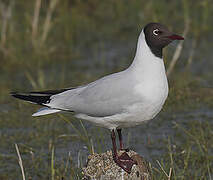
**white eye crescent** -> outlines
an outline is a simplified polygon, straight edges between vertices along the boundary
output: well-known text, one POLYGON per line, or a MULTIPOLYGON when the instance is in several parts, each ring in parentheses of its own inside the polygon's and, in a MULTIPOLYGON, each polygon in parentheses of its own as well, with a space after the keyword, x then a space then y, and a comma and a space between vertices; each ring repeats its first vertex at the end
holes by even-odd
POLYGON ((159 29, 155 29, 154 31, 153 29, 153 34, 157 36, 159 33, 160 32, 159 29))

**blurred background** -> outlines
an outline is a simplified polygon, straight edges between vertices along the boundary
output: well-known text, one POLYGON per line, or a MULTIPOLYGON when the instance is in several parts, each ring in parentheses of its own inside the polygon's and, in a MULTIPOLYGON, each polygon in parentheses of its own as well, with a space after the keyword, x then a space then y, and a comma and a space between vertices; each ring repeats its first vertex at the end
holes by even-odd
POLYGON ((125 146, 135 150, 152 164, 153 179, 168 179, 170 170, 172 179, 213 179, 213 110, 213 70, 212 50, 213 44, 213 5, 211 0, 196 1, 192 0, 171 1, 167 0, 116 0, 33 0, 29 1, 23 0, 0 0, 0 179, 22 179, 22 175, 15 146, 17 144, 22 158, 25 175, 27 179, 80 179, 82 166, 86 164, 87 154, 94 152, 104 152, 111 148, 110 134, 108 130, 96 127, 84 121, 77 120, 69 114, 57 114, 34 118, 30 115, 40 107, 14 99, 9 95, 10 91, 30 91, 52 89, 57 89, 85 84, 108 74, 122 70, 128 67, 134 57, 137 39, 143 27, 149 22, 159 22, 166 25, 171 30, 185 37, 184 41, 173 43, 163 51, 170 87, 169 97, 162 111, 156 118, 141 126, 124 131, 125 146))

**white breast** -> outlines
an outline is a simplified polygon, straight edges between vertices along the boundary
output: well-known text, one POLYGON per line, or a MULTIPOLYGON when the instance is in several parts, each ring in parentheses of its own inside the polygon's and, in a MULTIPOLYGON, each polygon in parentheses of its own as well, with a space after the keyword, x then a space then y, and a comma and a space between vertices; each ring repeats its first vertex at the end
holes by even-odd
POLYGON ((153 54, 148 46, 145 42, 145 39, 143 33, 139 39, 136 55, 134 60, 130 68, 136 81, 134 89, 136 96, 142 101, 127 108, 132 117, 132 121, 133 121, 137 124, 144 121, 149 120, 153 118, 158 114, 162 107, 168 95, 168 84, 164 64, 163 59, 157 57, 153 54))

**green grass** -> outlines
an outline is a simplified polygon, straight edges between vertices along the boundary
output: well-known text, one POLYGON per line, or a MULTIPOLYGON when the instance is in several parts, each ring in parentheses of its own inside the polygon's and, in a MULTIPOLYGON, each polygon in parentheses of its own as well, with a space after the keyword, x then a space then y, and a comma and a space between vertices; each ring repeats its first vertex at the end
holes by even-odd
MULTIPOLYGON (((5 149, 9 148, 8 156, 5 154, 0 154, 1 168, 6 165, 14 164, 17 168, 12 174, 7 174, 8 171, 5 170, 0 177, 6 179, 10 179, 15 176, 19 176, 21 179, 21 170, 19 169, 18 160, 13 143, 18 143, 19 149, 22 159, 26 177, 28 179, 38 177, 42 179, 50 178, 57 180, 64 178, 67 179, 78 179, 82 176, 81 169, 86 163, 82 160, 82 154, 80 150, 78 153, 78 160, 79 164, 74 163, 69 151, 72 151, 72 147, 67 146, 69 142, 79 142, 83 144, 87 147, 89 153, 94 152, 101 152, 105 151, 103 144, 107 147, 110 147, 106 143, 104 136, 109 136, 109 132, 102 132, 103 130, 96 127, 86 130, 84 123, 71 118, 67 115, 60 115, 56 117, 54 115, 30 120, 30 112, 24 114, 25 117, 22 116, 23 110, 17 110, 20 112, 15 112, 7 117, 3 117, 5 124, 1 121, 1 127, 21 129, 22 131, 13 132, 13 134, 1 134, 1 148, 5 149), (61 153, 56 157, 56 153, 61 147, 65 147, 64 153, 66 154, 64 158, 58 158, 62 155, 61 153), (32 127, 31 132, 23 132, 23 130, 32 127), (22 117, 24 120, 17 119, 17 117, 22 117), (96 142, 95 148, 92 142, 96 142), (8 145, 9 144, 12 146, 10 149, 8 145), (10 123, 12 127, 8 127, 10 123), (15 122, 10 122, 12 120, 15 122)), ((212 176, 213 158, 211 150, 213 147, 212 130, 213 126, 212 122, 212 117, 201 114, 202 115, 189 115, 181 116, 186 120, 183 122, 178 122, 178 118, 174 115, 173 119, 166 119, 165 121, 173 120, 172 130, 174 133, 171 137, 160 139, 163 143, 163 147, 164 153, 153 156, 152 161, 152 167, 153 179, 168 179, 169 173, 171 170, 171 179, 208 179, 212 176)), ((152 141, 151 147, 154 149, 159 149, 157 140, 152 141)), ((30 105, 21 105, 20 109, 25 108, 30 109, 30 105)))
MULTIPOLYGON (((213 156, 210 151, 212 148, 212 140, 213 142, 212 136, 211 129, 213 125, 207 121, 201 122, 194 121, 192 122, 187 122, 184 127, 176 123, 174 124, 175 128, 176 136, 172 142, 169 138, 167 144, 168 148, 168 152, 160 159, 161 165, 166 173, 169 174, 170 168, 172 169, 171 179, 212 179, 213 156)), ((166 174, 162 170, 158 168, 159 169, 153 168, 154 175, 154 179, 167 179, 166 174)))

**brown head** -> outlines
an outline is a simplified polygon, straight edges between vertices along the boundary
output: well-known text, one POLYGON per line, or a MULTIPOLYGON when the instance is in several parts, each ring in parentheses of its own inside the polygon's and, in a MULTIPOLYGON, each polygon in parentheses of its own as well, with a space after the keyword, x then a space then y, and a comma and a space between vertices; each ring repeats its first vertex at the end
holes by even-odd
POLYGON ((145 39, 147 44, 150 48, 153 54, 158 57, 162 58, 162 49, 173 41, 176 40, 183 40, 184 38, 180 36, 169 31, 167 27, 159 23, 150 23, 146 25, 144 29, 145 39))

